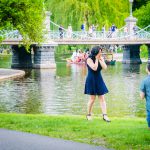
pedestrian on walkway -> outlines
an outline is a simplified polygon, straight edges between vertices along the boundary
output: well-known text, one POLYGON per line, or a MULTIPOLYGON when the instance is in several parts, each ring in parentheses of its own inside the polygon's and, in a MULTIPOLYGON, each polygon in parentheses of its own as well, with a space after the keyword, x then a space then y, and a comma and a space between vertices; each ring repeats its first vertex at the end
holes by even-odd
POLYGON ((90 26, 89 27, 89 32, 88 30, 89 37, 92 37, 93 35, 92 25, 90 26))
POLYGON ((81 35, 81 39, 85 39, 87 35, 86 32, 86 24, 85 21, 82 25, 81 23, 81 32, 82 30, 81 35))
POLYGON ((81 29, 84 33, 85 29, 85 24, 84 22, 81 26, 81 29))
POLYGON ((141 92, 140 91, 140 96, 143 100, 145 97, 146 101, 146 106, 147 118, 148 128, 150 131, 150 64, 148 64, 146 70, 146 71, 148 74, 148 76, 144 79, 143 80, 141 84, 140 90, 141 92))
POLYGON ((136 23, 133 27, 133 31, 136 36, 138 29, 138 27, 136 25, 136 23))
POLYGON ((115 32, 117 28, 114 23, 113 25, 112 23, 111 30, 113 32, 115 32))
POLYGON ((63 29, 62 25, 60 25, 59 29, 59 33, 61 40, 63 37, 63 29))
POLYGON ((117 33, 116 34, 117 28, 114 23, 113 25, 112 23, 111 30, 111 35, 112 37, 116 37, 117 33))
POLYGON ((124 28, 124 36, 126 37, 128 34, 128 29, 126 25, 124 28))
POLYGON ((106 30, 105 25, 103 25, 102 30, 102 34, 104 39, 105 38, 105 34, 106 30))
POLYGON ((72 27, 70 23, 67 30, 67 36, 68 38, 72 38, 72 27))
POLYGON ((108 90, 104 82, 101 74, 101 70, 103 69, 107 69, 107 66, 102 56, 102 49, 98 46, 92 48, 91 53, 87 59, 87 62, 88 74, 86 78, 84 94, 88 94, 90 97, 88 104, 88 114, 86 116, 87 120, 91 120, 92 118, 92 108, 95 101, 96 96, 98 96, 98 97, 102 111, 103 116, 103 120, 107 122, 110 122, 110 120, 107 115, 107 112, 105 99, 104 94, 108 93, 108 90))

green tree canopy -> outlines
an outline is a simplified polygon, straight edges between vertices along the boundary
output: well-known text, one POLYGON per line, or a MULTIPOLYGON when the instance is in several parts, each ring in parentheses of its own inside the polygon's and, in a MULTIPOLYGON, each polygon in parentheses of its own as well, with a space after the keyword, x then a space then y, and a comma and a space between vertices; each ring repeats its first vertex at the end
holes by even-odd
POLYGON ((145 27, 149 25, 150 25, 150 15, 149 17, 150 13, 150 2, 148 2, 147 5, 143 5, 140 9, 137 9, 134 13, 134 17, 135 15, 138 19, 138 24, 139 26, 144 28, 145 27))
POLYGON ((139 9, 140 7, 147 4, 148 1, 149 3, 150 0, 134 0, 133 5, 133 10, 139 9))
POLYGON ((70 23, 71 24, 73 28, 73 30, 80 30, 80 27, 83 22, 86 22, 87 28, 92 24, 98 25, 98 28, 101 29, 104 24, 105 24, 108 29, 112 24, 113 23, 115 23, 119 28, 125 24, 124 20, 129 14, 129 1, 127 0, 79 0, 45 0, 46 6, 47 6, 47 10, 52 12, 52 14, 51 19, 55 22, 59 24, 62 24, 66 29, 70 23))
POLYGON ((23 40, 24 44, 28 44, 32 42, 41 42, 43 38, 43 25, 44 17, 43 0, 0 0, 0 30, 6 30, 11 29, 18 30, 23 37, 23 40))

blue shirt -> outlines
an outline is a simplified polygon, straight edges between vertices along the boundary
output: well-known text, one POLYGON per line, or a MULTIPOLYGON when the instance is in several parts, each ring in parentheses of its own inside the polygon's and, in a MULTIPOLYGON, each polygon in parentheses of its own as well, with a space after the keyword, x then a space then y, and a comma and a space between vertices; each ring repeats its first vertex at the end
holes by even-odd
POLYGON ((81 27, 82 30, 86 29, 85 28, 84 24, 82 24, 81 27))
POLYGON ((113 32, 115 32, 116 28, 116 26, 114 25, 112 25, 111 30, 113 32))
POLYGON ((142 82, 140 88, 141 91, 145 94, 146 102, 146 109, 150 111, 150 75, 148 75, 142 82))

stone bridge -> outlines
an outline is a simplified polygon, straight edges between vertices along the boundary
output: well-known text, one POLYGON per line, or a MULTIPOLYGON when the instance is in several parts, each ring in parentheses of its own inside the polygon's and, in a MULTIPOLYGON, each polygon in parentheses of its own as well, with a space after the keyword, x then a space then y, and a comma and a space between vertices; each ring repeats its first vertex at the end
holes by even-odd
MULTIPOLYGON (((5 32, 2 34, 5 36, 5 40, 0 44, 7 45, 11 45, 13 54, 12 59, 12 68, 56 68, 56 65, 54 57, 55 47, 59 46, 60 45, 121 45, 123 49, 123 58, 122 63, 141 63, 140 54, 140 46, 144 44, 148 46, 148 50, 149 56, 148 62, 150 62, 150 25, 143 29, 142 29, 138 27, 138 28, 137 32, 133 31, 133 28, 136 24, 137 19, 130 15, 125 21, 126 22, 125 26, 118 30, 114 32, 106 31, 105 32, 99 31, 95 31, 91 34, 90 35, 88 31, 67 31, 69 30, 63 28, 62 32, 56 31, 50 31, 49 27, 51 22, 51 24, 53 24, 59 28, 60 26, 50 20, 50 13, 47 12, 47 16, 45 21, 48 33, 48 34, 45 35, 45 43, 41 43, 41 45, 37 45, 37 43, 33 43, 30 48, 30 52, 27 52, 23 46, 22 47, 18 46, 18 45, 22 43, 22 37, 17 30, 13 31, 5 32), (124 32, 124 28, 128 28, 128 32, 124 32)), ((1 31, 0 32, 0 36, 2 36, 1 31)))

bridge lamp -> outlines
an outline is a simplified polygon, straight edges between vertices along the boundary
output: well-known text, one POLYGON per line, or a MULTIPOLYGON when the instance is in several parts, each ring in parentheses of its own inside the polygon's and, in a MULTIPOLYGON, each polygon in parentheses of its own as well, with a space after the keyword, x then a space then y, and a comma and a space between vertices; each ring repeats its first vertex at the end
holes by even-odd
POLYGON ((135 0, 129 0, 130 4, 130 17, 134 16, 132 14, 132 9, 133 1, 135 0))

